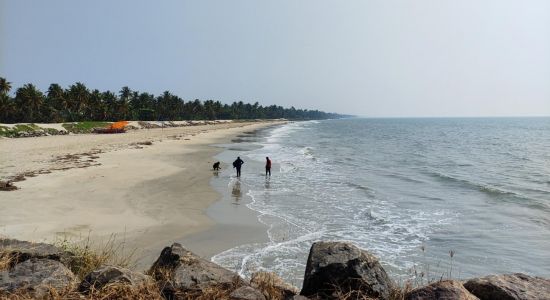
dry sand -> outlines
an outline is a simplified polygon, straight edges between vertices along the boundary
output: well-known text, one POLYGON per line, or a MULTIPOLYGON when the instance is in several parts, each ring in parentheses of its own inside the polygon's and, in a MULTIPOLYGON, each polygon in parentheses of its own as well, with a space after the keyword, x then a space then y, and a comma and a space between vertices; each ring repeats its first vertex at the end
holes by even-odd
POLYGON ((124 134, 108 135, 77 135, 11 139, 0 139, 0 177, 7 178, 19 173, 53 172, 48 174, 42 174, 16 183, 20 190, 0 192, 0 235, 25 240, 50 242, 56 239, 69 237, 76 240, 89 235, 94 239, 105 239, 115 233, 119 240, 127 242, 131 248, 138 248, 142 256, 148 253, 159 253, 160 249, 173 241, 213 226, 214 222, 205 215, 206 208, 219 198, 219 194, 209 186, 213 156, 222 150, 210 145, 225 142, 240 133, 272 125, 273 121, 261 123, 238 123, 130 131, 124 134), (152 141, 153 145, 135 145, 145 141, 152 141), (83 154, 77 157, 68 154, 83 154))

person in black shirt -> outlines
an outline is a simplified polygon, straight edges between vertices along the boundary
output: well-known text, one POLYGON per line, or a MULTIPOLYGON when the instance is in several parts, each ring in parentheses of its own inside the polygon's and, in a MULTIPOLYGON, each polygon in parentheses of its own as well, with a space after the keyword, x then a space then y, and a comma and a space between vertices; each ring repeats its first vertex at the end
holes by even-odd
POLYGON ((268 175, 268 173, 270 177, 271 175, 271 159, 270 161, 269 157, 266 157, 266 163, 265 167, 266 173, 266 178, 268 175))
POLYGON ((233 163, 233 167, 236 168, 237 173, 237 177, 240 177, 241 175, 241 168, 244 163, 244 161, 239 158, 241 157, 237 157, 237 158, 233 163))

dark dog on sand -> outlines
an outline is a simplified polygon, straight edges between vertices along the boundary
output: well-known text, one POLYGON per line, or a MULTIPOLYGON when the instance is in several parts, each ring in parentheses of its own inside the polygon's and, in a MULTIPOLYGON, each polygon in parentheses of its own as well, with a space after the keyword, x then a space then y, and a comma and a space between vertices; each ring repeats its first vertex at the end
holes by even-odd
POLYGON ((220 162, 218 161, 219 162, 215 162, 213 165, 213 169, 216 170, 220 170, 220 162))

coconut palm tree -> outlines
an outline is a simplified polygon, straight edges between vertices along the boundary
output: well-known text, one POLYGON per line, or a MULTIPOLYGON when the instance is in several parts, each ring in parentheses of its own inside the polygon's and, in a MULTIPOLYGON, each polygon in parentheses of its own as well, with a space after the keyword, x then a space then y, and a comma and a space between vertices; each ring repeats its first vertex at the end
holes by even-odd
POLYGON ((117 120, 116 115, 118 105, 118 101, 117 97, 114 93, 110 91, 107 91, 102 93, 103 102, 105 106, 106 112, 106 120, 113 121, 117 120))
POLYGON ((8 82, 5 78, 1 77, 0 78, 0 94, 8 94, 11 89, 11 82, 8 82))
POLYGON ((203 114, 205 118, 211 120, 215 120, 216 118, 216 114, 213 100, 205 100, 203 104, 203 114))
POLYGON ((52 83, 49 87, 46 96, 55 107, 56 109, 61 110, 66 110, 67 108, 68 103, 67 103, 64 89, 58 84, 56 83, 52 83))
POLYGON ((130 109, 130 99, 133 93, 131 89, 129 87, 125 86, 120 90, 119 94, 119 96, 120 94, 117 115, 118 113, 118 118, 123 119, 127 119, 129 115, 130 109))
POLYGON ((99 90, 95 89, 91 93, 89 101, 89 104, 86 109, 85 115, 87 120, 101 121, 106 119, 106 108, 105 104, 103 100, 103 94, 99 90))
POLYGON ((56 83, 51 83, 46 93, 46 100, 45 100, 47 107, 45 110, 49 112, 49 118, 45 121, 52 122, 62 122, 69 119, 69 104, 67 100, 66 94, 64 90, 60 85, 56 83))
POLYGON ((172 111, 170 103, 173 97, 171 93, 169 91, 165 91, 161 96, 158 96, 157 101, 157 108, 158 116, 159 120, 170 120, 173 112, 172 111))
POLYGON ((8 93, 0 93, 0 123, 10 123, 14 121, 15 121, 15 116, 17 112, 17 110, 14 101, 6 94, 8 93))
POLYGON ((85 112, 83 111, 85 110, 90 98, 90 92, 84 84, 80 82, 78 82, 70 86, 67 95, 68 106, 70 111, 70 115, 71 121, 78 121, 82 120, 85 112))
POLYGON ((129 99, 132 93, 132 90, 127 86, 123 86, 125 87, 122 87, 119 93, 121 99, 125 101, 129 101, 129 99))
POLYGON ((22 120, 28 122, 35 122, 39 120, 39 115, 40 109, 44 101, 44 97, 43 93, 36 88, 33 84, 26 84, 21 88, 17 89, 15 98, 16 102, 20 109, 22 114, 22 120))

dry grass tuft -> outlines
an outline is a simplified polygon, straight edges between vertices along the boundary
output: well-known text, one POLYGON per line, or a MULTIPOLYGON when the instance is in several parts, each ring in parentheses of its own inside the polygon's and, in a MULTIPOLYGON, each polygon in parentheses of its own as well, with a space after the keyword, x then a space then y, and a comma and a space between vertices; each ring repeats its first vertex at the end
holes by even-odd
POLYGON ((125 241, 118 241, 115 235, 111 235, 105 243, 92 244, 89 236, 82 242, 74 242, 64 239, 54 244, 62 249, 70 253, 70 258, 67 263, 68 267, 79 279, 83 279, 87 274, 103 265, 108 264, 126 268, 132 268, 135 264, 135 249, 126 249, 125 245, 125 241))
MULTIPOLYGON (((93 290, 88 294, 85 295, 77 292, 76 290, 59 290, 52 288, 40 295, 40 299, 57 300, 74 300, 79 299, 100 300, 113 300, 117 299, 128 300, 160 300, 164 299, 160 293, 158 287, 154 281, 137 287, 133 287, 123 284, 114 284, 108 285, 98 290, 93 290)), ((27 300, 36 299, 36 296, 31 292, 24 290, 20 290, 10 294, 0 294, 0 299, 11 300, 27 300)))
POLYGON ((154 300, 159 299, 163 299, 159 288, 156 283, 152 282, 144 284, 137 287, 132 287, 128 285, 122 284, 111 284, 106 286, 99 290, 92 290, 89 294, 84 297, 84 299, 92 299, 113 300, 117 299, 130 300, 147 300, 149 299, 154 300))
POLYGON ((0 254, 0 271, 6 270, 9 269, 12 264, 13 260, 13 256, 10 255, 0 254))
POLYGON ((236 276, 232 283, 223 283, 212 285, 204 286, 193 290, 183 291, 178 291, 174 293, 173 297, 174 299, 189 300, 202 300, 225 299, 230 299, 230 294, 236 289, 242 286, 243 284, 242 280, 236 276))
MULTIPOLYGON (((334 285, 332 289, 331 288, 332 293, 329 297, 341 300, 374 300, 380 298, 367 294, 362 288, 356 289, 345 289, 338 285, 334 285)), ((397 286, 390 290, 389 300, 404 300, 406 295, 413 290, 413 286, 409 281, 402 286, 397 286)), ((314 295, 312 296, 308 296, 312 299, 325 299, 328 295, 314 295)))
POLYGON ((335 299, 346 300, 373 300, 378 299, 378 298, 366 295, 364 292, 357 290, 352 290, 347 292, 341 291, 336 291, 333 295, 337 298, 335 299))
POLYGON ((290 294, 299 293, 298 289, 284 282, 279 276, 274 273, 270 272, 265 272, 261 271, 252 274, 251 283, 255 288, 262 292, 262 293, 266 298, 268 300, 282 300, 288 298, 290 294), (292 293, 288 292, 292 291, 292 293))
POLYGON ((396 287, 391 290, 389 300, 404 300, 406 295, 413 290, 413 286, 411 282, 407 282, 401 287, 396 287))
POLYGON ((56 300, 75 299, 79 299, 79 296, 71 290, 68 289, 64 290, 59 290, 55 288, 51 287, 50 288, 42 289, 37 293, 34 291, 23 288, 15 291, 12 293, 3 292, 5 293, 0 292, 0 299, 5 300, 22 300, 41 299, 56 300))

